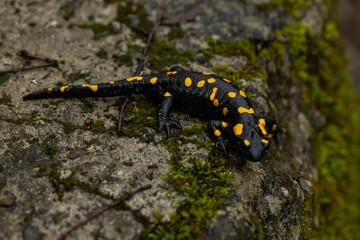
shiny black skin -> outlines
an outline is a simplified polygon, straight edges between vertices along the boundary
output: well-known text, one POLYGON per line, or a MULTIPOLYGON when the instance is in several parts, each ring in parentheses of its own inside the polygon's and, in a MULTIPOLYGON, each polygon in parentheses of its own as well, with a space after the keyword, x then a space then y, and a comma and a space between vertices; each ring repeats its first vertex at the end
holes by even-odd
POLYGON ((251 102, 247 97, 243 95, 227 80, 215 75, 207 73, 185 71, 180 67, 173 67, 169 72, 139 76, 107 83, 77 85, 45 89, 42 91, 32 93, 23 97, 24 100, 54 98, 108 97, 136 94, 154 95, 162 99, 162 108, 159 117, 159 130, 165 129, 168 136, 171 136, 171 127, 181 128, 180 121, 170 118, 170 113, 173 107, 181 111, 191 115, 209 119, 209 128, 214 135, 215 146, 221 146, 227 156, 228 142, 230 142, 234 149, 244 157, 252 161, 259 161, 268 147, 268 132, 275 136, 279 130, 272 130, 271 127, 275 122, 266 125, 267 134, 264 134, 259 127, 259 121, 253 112, 249 113, 245 112, 239 113, 239 107, 246 109, 244 110, 252 109, 251 102), (235 134, 234 126, 238 124, 244 125, 240 134, 235 134), (229 97, 230 92, 235 93, 234 97, 229 97), (246 140, 251 143, 249 146, 244 143, 246 140), (224 114, 224 108, 228 110, 224 114), (226 127, 222 126, 226 123, 226 127))

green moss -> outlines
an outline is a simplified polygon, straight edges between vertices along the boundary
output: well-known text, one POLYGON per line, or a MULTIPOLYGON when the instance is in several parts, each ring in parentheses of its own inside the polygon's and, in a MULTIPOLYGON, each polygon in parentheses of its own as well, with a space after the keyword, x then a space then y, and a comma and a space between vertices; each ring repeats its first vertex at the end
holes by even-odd
POLYGON ((83 113, 92 113, 93 111, 93 106, 87 102, 85 101, 81 103, 80 107, 83 113))
POLYGON ((123 0, 104 0, 104 4, 106 5, 113 4, 117 2, 121 2, 123 0))
POLYGON ((0 180, 0 191, 2 191, 2 190, 6 185, 7 181, 6 183, 6 180, 0 180))
POLYGON ((52 73, 48 73, 46 74, 41 78, 43 79, 47 79, 51 74, 52 73))
POLYGON ((117 135, 117 127, 115 125, 107 128, 105 125, 105 121, 101 119, 97 119, 99 120, 93 120, 91 125, 90 126, 90 131, 97 133, 104 133, 109 134, 115 136, 117 135))
MULTIPOLYGON (((133 120, 129 123, 125 125, 123 129, 126 136, 134 137, 143 138, 147 128, 156 129, 158 123, 157 118, 158 114, 158 110, 155 104, 151 101, 145 98, 139 98, 134 101, 135 98, 131 97, 131 99, 125 111, 125 116, 134 116, 133 120)), ((119 98, 121 99, 116 103, 116 106, 121 106, 122 102, 123 102, 123 98, 119 98)))
MULTIPOLYGON (((230 172, 226 165, 226 160, 218 156, 209 155, 209 159, 199 159, 193 156, 186 160, 172 165, 172 169, 163 179, 172 184, 173 188, 170 192, 175 192, 182 195, 188 196, 185 200, 180 202, 177 211, 170 216, 170 222, 162 222, 150 231, 143 231, 143 237, 150 239, 192 239, 198 235, 200 230, 208 225, 211 219, 216 216, 216 211, 218 207, 226 202, 226 197, 232 185, 231 181, 230 172), (214 168, 214 162, 216 166, 214 168)), ((161 219, 160 215, 157 219, 161 219)))
POLYGON ((198 123, 194 124, 190 127, 186 128, 181 131, 181 135, 185 137, 198 136, 199 136, 206 131, 207 127, 205 123, 198 123))
POLYGON ((77 71, 79 72, 70 73, 67 77, 67 81, 71 83, 73 83, 78 80, 82 79, 86 79, 86 78, 90 77, 90 73, 81 73, 81 71, 77 71))
POLYGON ((213 66, 212 68, 215 73, 223 77, 230 79, 233 83, 239 87, 240 79, 250 80, 255 77, 259 77, 261 79, 265 82, 267 77, 265 69, 259 60, 262 55, 259 57, 255 50, 255 46, 250 40, 244 39, 236 41, 226 41, 220 40, 214 41, 210 36, 204 39, 209 44, 210 48, 206 50, 212 53, 228 57, 243 56, 247 57, 248 61, 247 61, 245 66, 241 69, 236 69, 231 71, 226 65, 221 65, 213 66))
POLYGON ((267 9, 272 9, 276 7, 281 7, 285 12, 290 14, 296 18, 297 19, 301 18, 303 15, 301 11, 310 7, 312 3, 310 0, 299 0, 295 1, 281 0, 271 0, 270 2, 262 4, 257 4, 258 9, 264 10, 267 9))
POLYGON ((11 97, 10 96, 5 94, 6 95, 3 95, 0 99, 0 105, 6 105, 10 107, 11 106, 13 106, 12 103, 11 97))
POLYGON ((91 23, 86 23, 78 25, 81 28, 86 29, 90 29, 92 30, 94 34, 93 38, 95 39, 93 40, 98 40, 109 35, 117 34, 118 33, 114 26, 110 23, 106 25, 102 23, 98 22, 95 22, 91 23))
POLYGON ((249 217, 252 223, 255 225, 256 229, 256 230, 253 236, 253 239, 255 239, 259 240, 264 239, 264 233, 261 226, 259 221, 258 218, 255 213, 249 212, 249 217))
POLYGON ((50 146, 44 146, 40 148, 40 152, 41 151, 52 157, 57 153, 57 148, 53 146, 49 147, 50 146))
POLYGON ((174 28, 173 26, 168 34, 168 39, 171 40, 177 39, 179 38, 183 38, 185 34, 185 33, 180 26, 175 26, 174 28))
POLYGON ((134 165, 135 164, 131 161, 127 161, 123 162, 123 165, 126 166, 130 167, 134 165))
POLYGON ((100 48, 98 52, 97 51, 96 56, 102 59, 107 59, 108 54, 106 50, 102 48, 100 48))
POLYGON ((39 170, 34 174, 32 175, 35 177, 41 177, 46 176, 47 172, 47 169, 45 165, 43 164, 38 164, 34 165, 34 168, 39 168, 39 170))
POLYGON ((160 72, 168 70, 169 67, 178 64, 186 64, 194 59, 194 52, 191 50, 187 50, 181 53, 176 48, 175 44, 158 40, 154 40, 149 51, 148 59, 149 67, 155 70, 160 72))
POLYGON ((80 128, 80 127, 76 125, 69 122, 66 122, 58 119, 54 119, 53 121, 58 123, 62 125, 63 127, 63 129, 64 133, 69 134, 73 132, 77 129, 80 128))
POLYGON ((210 37, 206 37, 204 40, 209 44, 210 48, 209 50, 215 54, 229 57, 238 56, 242 55, 247 57, 251 60, 253 60, 256 58, 254 54, 255 54, 255 46, 248 39, 244 39, 236 41, 232 41, 214 40, 214 39, 210 37))
POLYGON ((137 27, 135 28, 140 29, 149 32, 151 31, 153 27, 153 23, 151 22, 147 19, 148 15, 148 13, 143 4, 138 4, 135 6, 133 6, 131 1, 128 1, 124 4, 118 4, 117 11, 117 17, 114 19, 126 25, 131 28, 137 27), (138 22, 136 26, 133 26, 131 21, 130 20, 129 15, 136 15, 138 18, 138 22))
POLYGON ((132 58, 130 54, 118 54, 120 55, 116 55, 113 57, 115 62, 120 66, 125 66, 129 67, 133 66, 132 58))
POLYGON ((56 83, 56 86, 61 87, 66 85, 67 84, 61 81, 60 81, 56 83))
POLYGON ((66 1, 60 8, 61 11, 62 9, 64 19, 68 20, 69 19, 75 15, 77 9, 80 8, 83 2, 84 1, 66 1))
POLYGON ((312 239, 311 235, 313 230, 312 230, 311 226, 312 222, 312 213, 310 205, 310 201, 311 200, 307 199, 304 201, 304 205, 303 210, 301 216, 301 229, 300 238, 304 240, 311 239, 312 239))
POLYGON ((139 22, 137 26, 139 28, 144 30, 148 32, 151 32, 154 26, 154 24, 150 21, 147 18, 148 14, 146 9, 145 8, 143 4, 137 4, 136 7, 136 13, 139 17, 139 22))
POLYGON ((242 84, 242 83, 241 79, 250 80, 251 80, 255 77, 260 77, 264 82, 266 79, 265 69, 262 66, 261 69, 257 69, 253 67, 249 64, 247 64, 244 68, 240 69, 232 70, 226 65, 213 65, 212 67, 212 71, 213 69, 214 73, 224 78, 231 80, 232 84, 238 87, 239 88, 241 88, 242 84))
MULTIPOLYGON (((359 166, 355 159, 359 159, 360 154, 358 149, 360 132, 359 125, 360 120, 359 105, 351 86, 351 81, 346 70, 346 59, 344 51, 339 42, 335 23, 330 18, 324 25, 322 40, 315 37, 302 21, 297 21, 292 25, 285 26, 275 34, 276 40, 270 47, 274 46, 278 49, 289 47, 292 60, 290 74, 291 83, 303 89, 302 103, 305 108, 317 108, 327 121, 324 128, 314 134, 314 146, 316 154, 317 166, 319 170, 319 180, 315 195, 315 213, 318 217, 320 223, 318 229, 309 230, 308 217, 303 217, 302 233, 304 237, 309 236, 317 236, 323 239, 353 239, 360 219, 360 207, 355 203, 360 202, 359 185, 360 180, 358 176, 359 166)), ((275 51, 272 49, 262 54, 264 58, 272 58, 276 63, 276 67, 280 73, 283 49, 279 54, 272 55, 275 51)), ((291 97, 288 92, 283 97, 291 97)), ((308 212, 306 204, 303 211, 308 212)))
MULTIPOLYGON (((191 155, 188 159, 184 159, 186 155, 181 148, 184 144, 194 142, 194 137, 198 138, 199 135, 203 134, 206 127, 205 123, 197 123, 192 126, 179 131, 175 129, 172 132, 172 137, 167 139, 162 142, 170 154, 169 162, 171 165, 171 170, 162 178, 173 187, 169 192, 174 192, 187 197, 184 201, 179 202, 179 206, 175 212, 170 215, 170 222, 162 222, 163 216, 157 211, 156 218, 161 223, 151 228, 148 226, 143 229, 142 238, 147 239, 192 239, 201 236, 200 231, 208 225, 211 218, 216 217, 216 212, 220 205, 225 203, 228 192, 232 185, 230 173, 228 164, 221 151, 211 148, 211 153, 203 160, 191 155)), ((211 141, 202 144, 204 145, 199 144, 199 148, 207 148, 211 141)))
POLYGON ((101 192, 99 186, 95 186, 91 184, 83 182, 75 178, 74 174, 72 174, 67 178, 61 179, 57 179, 59 184, 61 184, 63 191, 71 191, 76 187, 81 189, 89 193, 98 195, 104 198, 111 199, 113 199, 111 195, 110 194, 101 192))
POLYGON ((3 73, 4 74, 0 74, 0 86, 3 85, 9 80, 10 76, 9 74, 3 73))

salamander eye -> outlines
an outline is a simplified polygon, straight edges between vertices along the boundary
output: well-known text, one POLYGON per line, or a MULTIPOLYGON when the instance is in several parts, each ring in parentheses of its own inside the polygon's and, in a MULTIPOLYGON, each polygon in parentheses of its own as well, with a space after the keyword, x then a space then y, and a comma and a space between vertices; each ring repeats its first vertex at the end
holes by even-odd
POLYGON ((262 139, 261 142, 262 146, 266 149, 270 146, 269 145, 268 139, 262 139))

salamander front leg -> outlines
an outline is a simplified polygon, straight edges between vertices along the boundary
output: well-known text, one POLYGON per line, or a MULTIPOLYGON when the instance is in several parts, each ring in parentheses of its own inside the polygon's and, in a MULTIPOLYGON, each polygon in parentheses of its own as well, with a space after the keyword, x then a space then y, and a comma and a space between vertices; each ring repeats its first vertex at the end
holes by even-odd
POLYGON ((171 137, 171 127, 175 127, 179 129, 183 129, 182 128, 180 124, 180 121, 176 119, 171 119, 170 117, 170 113, 172 109, 173 105, 173 99, 172 95, 168 92, 167 92, 163 95, 164 97, 164 99, 162 103, 162 108, 159 117, 159 131, 163 131, 161 130, 165 129, 168 138, 169 137, 171 137))
POLYGON ((224 135, 227 129, 228 125, 226 122, 215 120, 211 120, 208 125, 214 139, 215 147, 217 148, 220 146, 223 150, 226 157, 228 157, 227 151, 228 149, 228 145, 227 143, 224 135))

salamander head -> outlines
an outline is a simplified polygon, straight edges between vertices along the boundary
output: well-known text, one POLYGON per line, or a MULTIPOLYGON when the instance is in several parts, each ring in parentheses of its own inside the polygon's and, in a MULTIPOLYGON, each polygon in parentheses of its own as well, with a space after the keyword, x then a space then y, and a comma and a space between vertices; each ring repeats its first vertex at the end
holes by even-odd
POLYGON ((233 131, 235 135, 235 143, 236 151, 246 158, 251 161, 256 162, 260 161, 265 151, 269 146, 269 140, 266 134, 265 135, 260 126, 261 125, 253 126, 248 126, 238 123, 233 127, 233 131))

